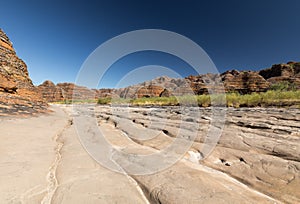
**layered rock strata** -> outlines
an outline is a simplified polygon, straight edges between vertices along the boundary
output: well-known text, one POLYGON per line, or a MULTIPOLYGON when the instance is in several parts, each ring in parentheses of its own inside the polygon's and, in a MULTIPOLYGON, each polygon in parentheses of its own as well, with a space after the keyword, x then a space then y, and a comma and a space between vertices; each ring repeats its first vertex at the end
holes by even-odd
POLYGON ((286 81, 287 81, 294 84, 296 87, 296 88, 300 89, 300 63, 292 62, 290 62, 286 64, 278 64, 274 65, 270 68, 259 71, 259 74, 272 84, 275 84, 279 82, 286 81))
POLYGON ((249 94, 255 92, 264 92, 270 89, 271 86, 277 83, 284 82, 288 82, 294 85, 296 89, 300 89, 300 63, 292 62, 288 62, 290 63, 274 65, 270 68, 259 71, 246 71, 230 70, 220 74, 206 74, 194 76, 189 76, 183 79, 177 79, 164 76, 138 84, 129 86, 124 88, 114 89, 95 89, 91 90, 85 87, 78 86, 71 83, 65 83, 57 84, 55 89, 52 83, 47 82, 47 83, 40 85, 43 87, 40 92, 44 92, 44 98, 48 101, 54 101, 60 98, 54 97, 58 87, 64 92, 63 99, 70 99, 74 96, 74 99, 96 99, 100 97, 140 98, 147 97, 180 96, 194 94, 198 95, 212 93, 237 92, 241 94, 249 94), (74 89, 76 90, 76 94, 72 94, 74 89))
POLYGON ((0 29, 0 115, 15 114, 30 114, 44 111, 47 109, 47 105, 42 98, 42 97, 38 90, 33 84, 29 76, 28 70, 26 64, 17 56, 15 51, 11 42, 5 33, 0 29))

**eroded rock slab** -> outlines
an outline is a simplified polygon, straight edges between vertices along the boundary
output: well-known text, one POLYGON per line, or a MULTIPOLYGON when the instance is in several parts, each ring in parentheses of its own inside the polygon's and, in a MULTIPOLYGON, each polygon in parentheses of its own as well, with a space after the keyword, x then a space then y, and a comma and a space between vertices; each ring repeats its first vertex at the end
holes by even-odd
MULTIPOLYGON (((228 109, 224 129, 216 147, 208 157, 200 161, 198 165, 202 167, 205 166, 226 174, 249 187, 280 201, 287 203, 296 203, 300 202, 300 195, 298 190, 300 186, 300 175, 299 171, 300 167, 300 113, 298 109, 281 109, 246 108, 242 109, 228 109)), ((204 146, 207 145, 206 140, 207 131, 212 123, 212 110, 207 108, 205 109, 200 109, 200 115, 196 116, 194 108, 167 107, 161 108, 128 108, 116 107, 112 109, 108 107, 99 107, 94 115, 98 117, 100 126, 106 123, 111 123, 113 127, 125 133, 137 144, 143 147, 149 147, 157 150, 161 150, 165 148, 177 139, 182 139, 189 140, 197 131, 197 136, 190 150, 201 156, 201 152, 204 146)), ((137 177, 145 188, 154 185, 155 181, 159 181, 169 180, 164 183, 181 181, 179 185, 183 192, 187 191, 187 195, 192 196, 188 192, 193 191, 193 184, 182 186, 183 178, 179 179, 180 175, 193 171, 190 168, 181 166, 177 173, 177 164, 171 167, 177 174, 167 173, 163 173, 153 176, 137 177)), ((169 199, 176 200, 179 192, 174 193, 172 199, 169 197, 172 193, 170 189, 175 189, 176 184, 163 184, 167 187, 159 187, 159 193, 155 196, 157 202, 162 200, 167 203, 166 195, 169 199)), ((197 176, 202 177, 200 172, 193 173, 196 182, 197 176)), ((190 158, 186 154, 184 158, 190 158)), ((214 200, 211 202, 218 202, 218 200, 214 200)), ((213 179, 210 183, 214 183, 213 179)))
POLYGON ((207 130, 212 123, 219 129, 220 124, 213 122, 213 110, 209 108, 196 110, 190 107, 117 107, 85 105, 67 106, 52 106, 53 112, 42 116, 25 119, 0 118, 2 134, 0 165, 1 170, 0 203, 93 203, 299 203, 299 149, 299 110, 293 109, 228 109, 222 135, 211 153, 203 161, 203 148, 212 144, 206 140, 207 130), (167 154, 158 155, 176 142, 180 145, 174 149, 178 160, 171 162, 167 154), (183 154, 179 151, 180 146, 191 142, 191 146, 183 154), (157 155, 153 160, 136 160, 140 156, 157 155), (105 136, 101 139, 98 135, 99 131, 105 136), (102 145, 108 141, 109 149, 102 145), (165 165, 161 169, 159 164, 165 165))

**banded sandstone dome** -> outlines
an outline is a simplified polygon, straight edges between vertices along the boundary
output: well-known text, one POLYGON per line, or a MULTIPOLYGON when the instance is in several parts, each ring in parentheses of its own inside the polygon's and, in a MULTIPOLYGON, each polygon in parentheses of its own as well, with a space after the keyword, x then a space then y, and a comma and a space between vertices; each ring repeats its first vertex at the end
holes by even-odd
POLYGON ((255 92, 264 92, 270 89, 271 86, 279 82, 288 82, 293 84, 298 89, 300 89, 300 63, 292 62, 285 64, 278 64, 274 65, 270 68, 264 69, 260 71, 246 71, 230 70, 220 74, 206 74, 195 76, 190 76, 183 79, 177 79, 164 76, 138 84, 129 86, 124 88, 114 89, 90 89, 70 83, 60 83, 56 85, 49 81, 46 81, 38 87, 44 98, 49 102, 76 99, 96 99, 100 97, 109 97, 114 96, 122 98, 160 97, 174 95, 179 96, 189 94, 194 94, 199 95, 204 94, 208 94, 208 90, 212 90, 217 93, 224 92, 237 92, 241 94, 249 94, 255 92))
POLYGON ((11 42, 5 33, 0 29, 0 115, 13 114, 29 114, 44 111, 47 109, 47 105, 38 90, 33 84, 29 76, 26 64, 17 56, 15 51, 11 42))

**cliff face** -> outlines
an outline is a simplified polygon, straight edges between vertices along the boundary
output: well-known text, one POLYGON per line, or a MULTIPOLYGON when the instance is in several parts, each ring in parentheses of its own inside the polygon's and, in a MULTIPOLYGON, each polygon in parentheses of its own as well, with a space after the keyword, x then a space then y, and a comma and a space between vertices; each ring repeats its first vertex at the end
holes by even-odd
POLYGON ((13 114, 29 114, 43 111, 47 109, 47 104, 43 100, 41 95, 33 84, 29 76, 26 64, 17 56, 15 51, 11 42, 5 33, 0 29, 0 115, 13 114))

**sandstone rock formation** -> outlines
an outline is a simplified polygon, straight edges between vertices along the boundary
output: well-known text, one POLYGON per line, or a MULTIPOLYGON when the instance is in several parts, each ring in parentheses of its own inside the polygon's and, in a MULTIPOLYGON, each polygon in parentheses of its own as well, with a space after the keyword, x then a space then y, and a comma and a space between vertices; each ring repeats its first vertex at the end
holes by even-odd
POLYGON ((51 102, 62 101, 64 100, 63 91, 60 87, 57 86, 52 82, 48 80, 42 84, 38 86, 39 92, 43 93, 42 94, 42 96, 46 101, 51 102))
POLYGON ((269 87, 269 83, 260 75, 256 72, 252 71, 242 71, 240 72, 236 70, 231 70, 221 74, 222 80, 223 81, 226 92, 231 92, 235 91, 240 93, 242 94, 246 94, 254 92, 265 92, 269 87))
MULTIPOLYGON (((295 84, 298 89, 300 89, 300 63, 292 62, 285 64, 273 65, 271 68, 262 70, 258 72, 252 71, 246 71, 230 70, 220 74, 210 74, 212 73, 194 76, 189 76, 183 79, 177 78, 172 78, 165 76, 159 77, 149 81, 119 89, 90 89, 70 83, 62 83, 55 85, 47 81, 38 87, 47 101, 57 101, 66 99, 70 100, 73 96, 76 99, 95 99, 103 97, 113 97, 130 98, 174 96, 179 96, 193 94, 198 95, 212 93, 237 92, 241 94, 247 94, 255 92, 264 92, 268 90, 272 84, 285 81, 295 84), (75 89, 76 94, 73 95, 73 90, 75 89)), ((14 85, 12 82, 8 88, 12 93, 14 89, 14 85)))
POLYGON ((97 99, 103 97, 110 97, 113 90, 111 89, 89 89, 85 87, 76 85, 73 83, 59 83, 56 85, 52 82, 48 80, 47 80, 37 87, 39 92, 41 92, 44 99, 48 102, 56 102, 66 100, 72 100, 72 99, 76 100, 97 99))
POLYGON ((76 100, 89 99, 94 99, 95 97, 95 92, 85 87, 76 85, 72 83, 58 83, 57 86, 59 88, 62 90, 62 94, 64 99, 68 100, 72 100, 72 99, 76 100))
POLYGON ((300 63, 292 62, 290 62, 286 64, 278 64, 274 65, 270 68, 259 71, 259 74, 262 76, 271 83, 273 84, 284 81, 287 81, 296 85, 299 90, 300 88, 300 63))
POLYGON ((116 91, 117 95, 123 98, 157 97, 174 95, 177 96, 192 94, 201 95, 201 94, 216 93, 232 92, 234 91, 243 94, 255 92, 262 92, 266 91, 271 84, 256 72, 250 71, 243 71, 231 70, 233 71, 228 71, 220 75, 218 74, 207 74, 195 76, 190 76, 183 79, 174 79, 167 77, 161 77, 139 84, 127 87, 116 91))
POLYGON ((93 89, 94 92, 95 90, 95 96, 96 100, 98 98, 108 97, 111 97, 114 90, 112 89, 93 89))
POLYGON ((138 98, 147 97, 156 97, 161 95, 161 94, 165 89, 162 87, 160 86, 150 85, 148 86, 144 86, 138 89, 136 93, 136 97, 138 98))
POLYGON ((47 105, 42 99, 41 95, 33 84, 29 76, 26 64, 22 60, 18 58, 11 42, 4 32, 0 29, 0 115, 11 114, 29 114, 38 112, 46 110, 47 105))
POLYGON ((192 89, 189 81, 185 79, 176 79, 165 76, 163 76, 153 79, 153 80, 134 85, 124 88, 118 89, 114 91, 115 95, 119 96, 122 98, 131 98, 152 97, 158 97, 165 96, 178 95, 193 94, 193 90, 192 89))
POLYGON ((174 79, 167 77, 160 77, 147 82, 127 87, 116 91, 122 98, 133 98, 147 96, 147 92, 149 96, 157 96, 155 97, 163 96, 193 94, 199 95, 204 94, 208 94, 209 91, 214 93, 231 92, 238 92, 242 94, 247 94, 255 92, 264 92, 268 90, 272 84, 284 81, 288 81, 295 84, 300 90, 300 63, 291 62, 287 64, 274 65, 269 69, 265 69, 258 72, 252 71, 244 71, 230 70, 220 74, 206 74, 194 76, 189 76, 184 79, 174 79), (145 94, 141 94, 143 91, 145 94))

